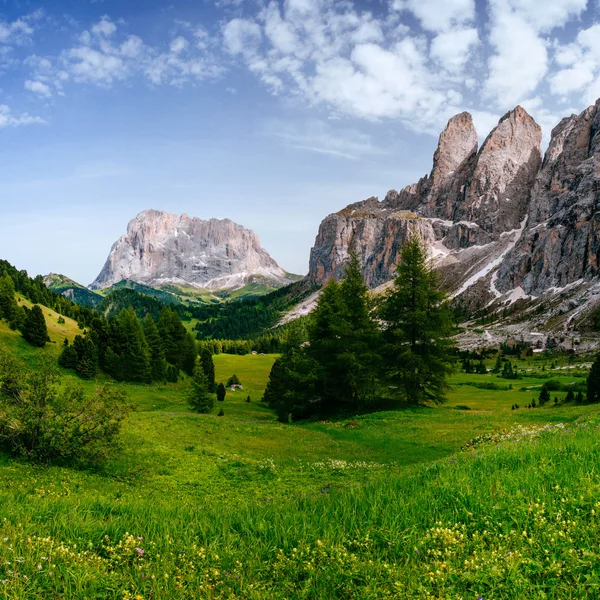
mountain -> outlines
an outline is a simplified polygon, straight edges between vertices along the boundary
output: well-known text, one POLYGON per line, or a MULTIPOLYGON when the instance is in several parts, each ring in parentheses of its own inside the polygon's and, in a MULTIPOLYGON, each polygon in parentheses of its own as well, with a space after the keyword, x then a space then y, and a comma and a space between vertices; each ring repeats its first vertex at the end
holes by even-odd
POLYGON ((403 241, 412 232, 417 232, 430 248, 436 263, 453 291, 458 291, 475 274, 500 261, 515 243, 522 232, 528 208, 531 189, 541 163, 541 129, 523 108, 518 107, 503 117, 478 150, 476 132, 470 114, 464 113, 453 117, 440 137, 430 174, 399 192, 389 191, 382 203, 375 197, 349 206, 337 213, 329 216, 322 222, 310 258, 309 280, 319 284, 341 276, 349 253, 356 249, 364 266, 365 281, 373 288, 391 280, 403 241))
POLYGON ((534 340, 558 332, 569 343, 580 343, 581 333, 588 330, 600 303, 600 100, 592 107, 562 120, 552 132, 551 142, 543 160, 540 149, 541 128, 521 106, 504 115, 479 149, 471 116, 464 112, 452 118, 440 136, 430 174, 399 191, 390 190, 382 202, 374 197, 351 205, 323 219, 310 256, 309 281, 321 285, 332 277, 341 278, 349 253, 356 250, 363 264, 365 282, 374 289, 391 280, 402 243, 413 231, 423 239, 446 288, 468 312, 489 320, 495 313, 498 324, 485 329, 485 339, 477 338, 473 343, 494 342, 511 334, 534 340))
POLYGON ((43 278, 44 284, 52 291, 58 294, 61 294, 78 305, 94 307, 98 305, 102 300, 102 296, 92 291, 71 279, 61 274, 50 273, 43 278))
POLYGON ((227 219, 214 219, 204 220, 186 215, 177 215, 155 210, 145 210, 129 222, 126 235, 122 236, 113 246, 102 271, 89 288, 97 290, 108 288, 125 279, 155 288, 167 287, 170 292, 173 287, 183 290, 190 288, 205 290, 209 295, 226 290, 233 291, 249 286, 251 291, 258 293, 281 287, 297 279, 282 269, 261 245, 255 233, 227 219))

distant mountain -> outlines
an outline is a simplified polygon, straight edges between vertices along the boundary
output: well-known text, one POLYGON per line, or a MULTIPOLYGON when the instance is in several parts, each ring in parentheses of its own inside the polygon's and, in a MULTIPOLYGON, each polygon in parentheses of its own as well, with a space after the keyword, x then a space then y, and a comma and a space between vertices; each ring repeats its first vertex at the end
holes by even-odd
POLYGON ((78 305, 85 306, 96 307, 102 300, 102 296, 92 291, 71 279, 61 274, 50 273, 43 278, 45 285, 52 291, 58 294, 61 294, 78 305))
POLYGON ((145 210, 128 223, 127 234, 116 241, 100 274, 89 288, 96 290, 109 288, 122 281, 126 280, 154 288, 165 289, 178 295, 195 290, 202 296, 212 296, 225 290, 231 292, 250 286, 250 292, 263 293, 287 285, 298 279, 281 268, 261 245, 255 233, 227 219, 215 219, 203 220, 185 215, 177 215, 155 210, 145 210))

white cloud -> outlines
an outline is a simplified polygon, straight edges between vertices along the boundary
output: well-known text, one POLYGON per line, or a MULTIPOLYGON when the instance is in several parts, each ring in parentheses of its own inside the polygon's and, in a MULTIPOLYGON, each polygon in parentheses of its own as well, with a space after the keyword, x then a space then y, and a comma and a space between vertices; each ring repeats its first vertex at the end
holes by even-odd
POLYGON ((466 24, 473 22, 475 18, 475 0, 392 0, 391 6, 394 10, 403 11, 403 10, 410 11, 420 21, 423 28, 427 30, 435 32, 442 31, 455 27, 460 27, 466 24))
POLYGON ((170 47, 171 53, 178 54, 182 52, 189 46, 189 42, 182 36, 179 36, 171 42, 170 47))
POLYGON ((544 40, 538 36, 536 30, 521 17, 514 13, 503 9, 496 13, 490 35, 490 41, 496 52, 489 60, 489 76, 485 84, 485 95, 495 101, 499 107, 512 107, 534 92, 548 70, 548 58, 546 44, 544 40))
POLYGON ((24 84, 25 89, 45 97, 51 97, 52 93, 51 88, 46 84, 40 81, 26 80, 24 84))
POLYGON ((0 128, 11 127, 15 127, 23 125, 38 124, 46 124, 45 120, 39 117, 32 116, 27 113, 23 113, 18 116, 15 116, 7 105, 0 105, 0 128))
POLYGON ((561 68, 549 78, 550 88, 554 95, 563 96, 579 91, 588 102, 593 101, 599 91, 597 81, 600 77, 600 23, 579 32, 574 42, 557 46, 554 59, 561 68))
POLYGON ((471 51, 479 44, 479 38, 477 29, 473 28, 468 28, 449 31, 438 34, 433 40, 431 44, 430 56, 449 72, 453 74, 458 74, 462 72, 471 55, 471 51))
POLYGON ((235 18, 227 23, 223 29, 223 35, 225 48, 229 53, 234 55, 241 54, 246 56, 254 54, 261 42, 262 35, 260 26, 256 22, 245 19, 235 18))
POLYGON ((96 24, 92 27, 92 33, 98 36, 109 37, 113 35, 117 30, 117 25, 107 16, 103 16, 101 21, 96 24))
POLYGON ((547 32, 556 27, 562 27, 568 20, 581 14, 587 6, 589 0, 492 0, 492 4, 498 7, 504 7, 512 9, 514 13, 522 18, 530 24, 536 31, 547 32))
POLYGON ((76 80, 100 84, 109 84, 116 80, 122 80, 126 78, 127 72, 127 68, 122 58, 92 48, 88 46, 81 46, 70 50, 65 54, 69 63, 68 67, 76 80))

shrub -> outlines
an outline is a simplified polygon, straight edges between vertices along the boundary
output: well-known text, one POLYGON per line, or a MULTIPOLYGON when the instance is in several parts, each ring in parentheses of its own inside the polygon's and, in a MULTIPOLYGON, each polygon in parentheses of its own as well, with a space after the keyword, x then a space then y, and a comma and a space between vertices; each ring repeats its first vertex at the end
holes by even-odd
POLYGON ((218 414, 219 417, 224 416, 225 413, 224 412, 223 408, 221 407, 218 414))
POLYGON ((241 385, 241 383, 239 379, 236 374, 234 374, 228 379, 227 383, 227 387, 230 387, 234 385, 241 385))
POLYGON ((13 359, 4 356, 0 362, 0 449, 35 462, 94 463, 101 461, 119 446, 117 439, 123 420, 130 410, 123 393, 110 386, 100 386, 91 397, 87 397, 80 385, 74 384, 60 385, 56 370, 48 363, 41 363, 34 371, 28 371, 13 359))

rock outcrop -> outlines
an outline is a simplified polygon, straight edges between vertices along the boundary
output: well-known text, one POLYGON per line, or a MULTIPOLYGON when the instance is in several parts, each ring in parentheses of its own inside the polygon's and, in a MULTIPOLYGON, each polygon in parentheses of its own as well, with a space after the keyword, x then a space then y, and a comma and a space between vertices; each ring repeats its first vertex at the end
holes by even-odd
POLYGON ((527 294, 538 295, 550 289, 563 288, 580 280, 590 281, 598 277, 600 266, 600 101, 579 114, 565 119, 552 131, 552 138, 541 170, 534 184, 529 212, 528 227, 522 238, 500 267, 495 287, 502 292, 521 287, 527 294))
POLYGON ((418 233, 428 246, 437 265, 452 290, 461 291, 466 283, 473 283, 496 268, 515 244, 523 229, 528 210, 531 190, 541 164, 541 129, 522 107, 518 107, 505 115, 478 150, 476 133, 470 114, 462 113, 452 118, 439 139, 430 175, 398 192, 391 190, 382 202, 372 198, 349 206, 338 213, 329 216, 322 222, 311 254, 309 274, 311 281, 322 284, 332 277, 339 278, 343 273, 345 263, 350 252, 357 251, 364 267, 365 281, 373 288, 391 279, 402 243, 411 232, 418 233))
POLYGON ((155 287, 169 284, 188 285, 213 291, 239 288, 251 282, 263 282, 278 288, 291 282, 288 275, 261 246, 258 238, 254 232, 239 225, 228 219, 215 219, 203 220, 185 215, 177 215, 155 210, 145 210, 128 223, 127 233, 115 243, 101 272, 90 288, 99 289, 109 287, 125 279, 155 287))

